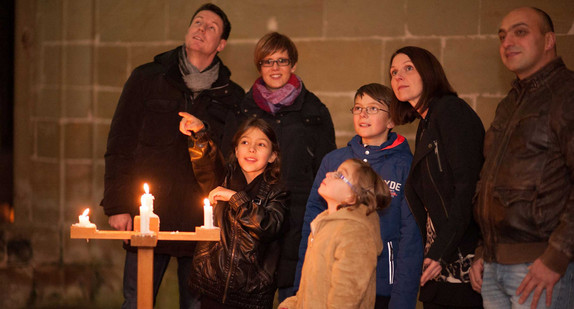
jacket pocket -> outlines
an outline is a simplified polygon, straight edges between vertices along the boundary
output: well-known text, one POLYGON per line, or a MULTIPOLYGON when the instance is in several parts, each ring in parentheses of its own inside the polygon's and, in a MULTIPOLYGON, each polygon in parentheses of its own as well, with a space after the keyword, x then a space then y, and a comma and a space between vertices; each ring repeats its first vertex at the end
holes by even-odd
POLYGON ((179 103, 175 100, 168 100, 152 99, 144 102, 144 111, 142 128, 139 139, 142 144, 152 146, 164 146, 172 144, 179 133, 178 127, 179 123, 178 109, 179 103))

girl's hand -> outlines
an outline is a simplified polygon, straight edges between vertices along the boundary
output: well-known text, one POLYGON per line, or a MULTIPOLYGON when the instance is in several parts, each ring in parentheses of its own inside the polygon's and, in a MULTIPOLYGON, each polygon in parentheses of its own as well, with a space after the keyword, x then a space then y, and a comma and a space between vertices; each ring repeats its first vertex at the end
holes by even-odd
POLYGON ((178 112, 179 116, 183 117, 180 122, 179 128, 182 133, 186 135, 191 136, 191 132, 197 133, 199 131, 204 128, 204 126, 203 122, 194 116, 188 113, 184 112, 178 112))
POLYGON ((220 186, 211 191, 209 194, 208 198, 211 204, 216 204, 218 200, 219 201, 227 201, 231 200, 229 199, 237 192, 220 186))
POLYGON ((425 258, 423 262, 423 272, 420 281, 420 285, 423 286, 425 285, 427 281, 431 280, 439 275, 442 270, 442 267, 439 262, 433 260, 429 258, 425 258))

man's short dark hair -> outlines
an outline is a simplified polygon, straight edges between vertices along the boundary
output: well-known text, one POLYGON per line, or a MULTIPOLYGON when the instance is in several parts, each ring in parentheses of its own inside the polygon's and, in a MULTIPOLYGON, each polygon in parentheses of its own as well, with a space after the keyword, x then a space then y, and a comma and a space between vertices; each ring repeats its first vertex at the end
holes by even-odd
POLYGON ((536 7, 531 7, 531 9, 535 10, 537 14, 538 13, 542 20, 541 31, 544 34, 548 32, 554 32, 554 26, 551 17, 544 11, 536 7))
POLYGON ((222 19, 223 23, 223 31, 221 37, 221 39, 227 40, 230 34, 231 29, 231 25, 229 21, 227 16, 223 10, 216 5, 211 3, 205 3, 196 10, 191 19, 190 24, 198 13, 201 11, 210 11, 216 14, 222 19))

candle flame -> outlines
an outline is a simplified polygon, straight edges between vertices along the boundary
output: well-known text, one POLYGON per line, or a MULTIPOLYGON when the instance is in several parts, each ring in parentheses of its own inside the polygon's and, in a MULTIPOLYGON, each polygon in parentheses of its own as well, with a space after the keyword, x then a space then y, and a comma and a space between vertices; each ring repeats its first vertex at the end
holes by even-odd
POLYGON ((210 206, 210 204, 209 199, 205 198, 204 201, 204 206, 210 206))
POLYGON ((149 194, 149 187, 147 183, 144 183, 144 189, 146 194, 149 194))
POLYGON ((83 213, 82 216, 87 216, 89 213, 89 208, 86 208, 83 213))

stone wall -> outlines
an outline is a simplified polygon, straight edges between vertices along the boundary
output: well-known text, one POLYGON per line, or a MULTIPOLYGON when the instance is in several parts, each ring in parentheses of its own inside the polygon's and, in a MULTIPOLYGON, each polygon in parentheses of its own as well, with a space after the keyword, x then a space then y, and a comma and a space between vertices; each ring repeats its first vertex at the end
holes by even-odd
MULTIPOLYGON (((123 85, 133 68, 151 60, 154 55, 181 44, 192 14, 204 0, 21 0, 16 2, 15 151, 15 223, 0 225, 0 308, 101 308, 120 307, 123 254, 120 241, 82 241, 69 239, 69 227, 85 207, 91 207, 93 221, 102 229, 110 229, 99 205, 103 190, 104 153, 110 122, 123 85)), ((280 1, 258 0, 217 0, 217 4, 226 11, 233 25, 230 41, 221 56, 233 73, 233 79, 247 90, 258 75, 252 61, 253 48, 259 37, 273 29, 290 36, 298 46, 300 57, 296 72, 310 89, 329 107, 335 124, 338 145, 342 147, 353 134, 352 118, 348 111, 356 89, 365 83, 376 82, 388 83, 387 71, 390 54, 402 45, 417 45, 430 49, 443 64, 448 77, 459 94, 478 112, 486 127, 491 122, 496 104, 505 94, 513 77, 499 61, 497 31, 500 20, 510 9, 524 5, 534 5, 546 10, 554 19, 558 40, 558 51, 570 68, 574 68, 574 2, 566 0, 543 1, 539 0, 352 0, 300 0, 280 1)), ((173 277, 162 285, 158 302, 160 308, 176 307, 176 284, 173 277)), ((412 141, 416 124, 396 129, 412 141)))

